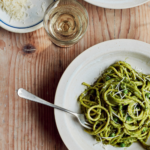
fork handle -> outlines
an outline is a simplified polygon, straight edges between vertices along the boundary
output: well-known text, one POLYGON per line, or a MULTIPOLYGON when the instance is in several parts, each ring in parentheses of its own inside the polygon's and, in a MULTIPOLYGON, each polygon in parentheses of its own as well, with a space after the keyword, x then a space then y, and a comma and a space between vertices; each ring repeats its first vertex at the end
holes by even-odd
POLYGON ((37 102, 48 106, 52 107, 56 109, 58 109, 65 112, 69 113, 77 117, 77 114, 71 111, 58 106, 48 102, 38 97, 33 94, 32 94, 24 89, 22 88, 21 87, 18 91, 18 93, 19 97, 30 100, 31 101, 37 102))

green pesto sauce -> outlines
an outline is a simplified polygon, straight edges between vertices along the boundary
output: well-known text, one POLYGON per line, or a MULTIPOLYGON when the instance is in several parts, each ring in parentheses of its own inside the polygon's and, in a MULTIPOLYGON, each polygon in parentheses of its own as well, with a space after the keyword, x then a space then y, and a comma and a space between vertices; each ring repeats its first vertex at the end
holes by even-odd
POLYGON ((97 141, 101 141, 105 144, 109 144, 118 147, 129 147, 132 143, 136 142, 140 142, 145 149, 150 150, 150 145, 147 145, 146 142, 150 134, 150 113, 149 109, 150 103, 150 75, 146 75, 138 72, 133 69, 130 65, 122 61, 120 61, 108 67, 103 74, 103 75, 98 78, 96 82, 92 85, 86 84, 88 83, 83 83, 83 85, 87 86, 87 89, 80 95, 78 99, 81 105, 81 108, 86 117, 88 122, 94 127, 90 130, 85 129, 87 133, 91 134, 97 141))

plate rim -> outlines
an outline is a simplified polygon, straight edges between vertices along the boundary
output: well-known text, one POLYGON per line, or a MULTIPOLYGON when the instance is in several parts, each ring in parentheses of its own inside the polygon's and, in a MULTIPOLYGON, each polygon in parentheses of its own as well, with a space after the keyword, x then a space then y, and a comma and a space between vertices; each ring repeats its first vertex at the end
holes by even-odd
POLYGON ((150 0, 146 0, 144 1, 146 2, 142 2, 137 4, 126 6, 118 7, 116 4, 116 7, 108 7, 107 4, 97 3, 98 2, 93 2, 90 0, 83 0, 91 4, 96 6, 105 8, 110 9, 126 9, 136 7, 144 4, 148 2, 149 1, 150 1, 150 0))
MULTIPOLYGON (((61 87, 60 87, 64 81, 63 81, 65 77, 67 72, 71 69, 73 64, 81 57, 82 57, 88 53, 89 53, 89 51, 93 50, 94 47, 99 47, 99 45, 107 44, 111 43, 120 42, 126 42, 124 43, 130 42, 134 43, 134 42, 139 44, 143 44, 148 47, 150 48, 150 44, 148 44, 148 43, 133 39, 115 39, 113 40, 105 41, 97 44, 87 49, 76 57, 68 66, 65 70, 60 79, 57 86, 54 99, 54 104, 57 105, 58 101, 57 103, 58 99, 57 98, 60 92, 61 87)), ((65 135, 61 133, 63 133, 61 126, 62 128, 62 122, 60 126, 59 122, 60 118, 58 118, 58 111, 54 110, 54 114, 56 126, 60 136, 62 140, 66 146, 69 150, 76 150, 80 148, 80 150, 82 150, 82 148, 78 145, 75 144, 75 141, 69 141, 71 140, 66 137, 69 136, 71 139, 72 135, 68 135, 69 134, 65 132, 65 135)), ((139 51, 138 52, 141 54, 143 54, 143 52, 139 51)), ((138 51, 136 50, 132 51, 130 52, 136 52, 138 51)), ((127 50, 123 50, 121 51, 125 51, 127 50)), ((64 86, 63 88, 65 89, 64 86)), ((111 52, 110 50, 109 52, 111 52)))

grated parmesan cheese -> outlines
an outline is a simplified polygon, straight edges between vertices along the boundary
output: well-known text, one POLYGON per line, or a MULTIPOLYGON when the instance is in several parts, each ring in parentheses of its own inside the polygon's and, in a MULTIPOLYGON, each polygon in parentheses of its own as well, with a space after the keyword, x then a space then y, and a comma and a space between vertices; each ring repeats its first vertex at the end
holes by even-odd
POLYGON ((143 81, 144 81, 137 73, 136 75, 137 77, 143 81))
POLYGON ((107 150, 106 146, 108 145, 104 145, 102 141, 102 139, 99 135, 99 137, 101 141, 100 140, 101 147, 105 150, 107 150))
POLYGON ((121 135, 116 135, 118 136, 110 137, 102 137, 100 138, 107 139, 111 139, 119 136, 121 135))
POLYGON ((134 114, 135 112, 136 107, 138 104, 137 102, 134 106, 134 114))
POLYGON ((150 91, 144 90, 146 92, 150 93, 150 91))
POLYGON ((18 21, 23 20, 28 16, 28 15, 26 11, 31 7, 29 6, 33 4, 29 3, 28 4, 29 0, 0 0, 0 8, 4 11, 9 15, 11 19, 20 20, 18 21))
MULTIPOLYGON (((121 92, 119 88, 120 84, 125 78, 124 76, 123 78, 117 85, 115 89, 118 89, 118 93, 116 93, 120 95, 120 96, 122 100, 122 97, 121 92)), ((114 95, 113 94, 113 96, 114 96, 114 95)), ((116 95, 116 94, 115 94, 115 95, 116 95)))
POLYGON ((120 119, 118 115, 116 113, 112 112, 114 115, 120 119))
POLYGON ((138 116, 138 110, 136 111, 137 113, 137 118, 138 116))
POLYGON ((142 67, 141 69, 136 67, 135 66, 135 71, 139 73, 142 72, 142 67))
POLYGON ((149 82, 150 80, 148 77, 145 77, 149 82))

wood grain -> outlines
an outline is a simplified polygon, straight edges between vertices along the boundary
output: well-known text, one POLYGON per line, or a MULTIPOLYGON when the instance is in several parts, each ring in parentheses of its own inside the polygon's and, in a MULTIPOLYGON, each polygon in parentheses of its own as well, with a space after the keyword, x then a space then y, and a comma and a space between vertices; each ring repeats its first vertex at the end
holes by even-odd
POLYGON ((121 10, 105 9, 91 5, 82 0, 78 0, 84 5, 88 11, 90 21, 88 30, 83 39, 73 46, 69 48, 60 48, 51 43, 48 39, 43 28, 31 33, 23 34, 18 34, 12 33, 0 28, 0 150, 67 150, 66 146, 63 143, 56 128, 53 109, 36 103, 24 100, 18 97, 16 92, 18 88, 22 87, 48 101, 53 103, 56 87, 63 72, 73 59, 88 48, 98 43, 109 40, 122 38, 135 39, 149 43, 150 43, 150 2, 138 7, 129 9, 121 10), (33 53, 25 53, 22 49, 25 44, 31 44, 35 46, 37 50, 33 53))

